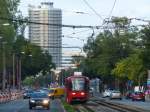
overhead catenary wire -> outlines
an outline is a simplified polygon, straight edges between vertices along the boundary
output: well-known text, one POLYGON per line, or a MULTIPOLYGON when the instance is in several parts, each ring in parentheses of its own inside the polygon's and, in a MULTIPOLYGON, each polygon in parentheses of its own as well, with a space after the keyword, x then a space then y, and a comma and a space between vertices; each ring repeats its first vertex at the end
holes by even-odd
POLYGON ((58 24, 44 23, 37 22, 33 21, 30 21, 26 19, 17 19, 2 17, 0 17, 1 20, 6 20, 14 22, 20 22, 24 23, 33 24, 45 25, 49 25, 57 27, 61 27, 74 28, 91 28, 98 29, 102 27, 103 26, 92 26, 88 25, 90 26, 82 25, 70 25, 58 24))
POLYGON ((108 18, 110 18, 115 7, 116 3, 117 0, 114 0, 114 2, 109 14, 108 18))
POLYGON ((78 37, 74 37, 65 35, 62 36, 68 38, 73 39, 71 38, 77 39, 84 42, 85 40, 86 39, 82 39, 78 37))
POLYGON ((76 34, 79 34, 92 30, 90 29, 86 30, 84 30, 72 33, 68 34, 65 35, 68 36, 76 34))
POLYGON ((78 46, 49 46, 43 45, 45 46, 39 46, 41 47, 51 49, 49 48, 53 48, 54 50, 54 48, 56 49, 59 48, 57 49, 63 48, 67 49, 65 48, 70 49, 78 49, 82 51, 82 47, 78 46))
MULTIPOLYGON (((57 24, 43 23, 32 21, 30 21, 26 19, 15 19, 3 17, 0 17, 1 20, 7 20, 13 22, 20 22, 30 24, 35 24, 44 25, 48 25, 57 27, 61 27, 74 28, 89 28, 93 30, 94 29, 106 29, 107 27, 108 26, 101 25, 97 26, 93 26, 79 25, 71 25, 57 24)), ((144 24, 140 24, 138 25, 132 25, 129 27, 137 27, 135 26, 139 27, 150 26, 148 25, 150 24, 145 25, 147 24, 142 25, 144 24)), ((137 18, 128 18, 132 20, 134 19, 140 21, 148 22, 149 23, 150 21, 150 20, 145 20, 137 18)), ((115 29, 115 27, 113 26, 111 27, 108 28, 110 29, 115 29)), ((112 21, 107 21, 110 22, 112 21)))
POLYGON ((91 5, 85 0, 83 0, 86 5, 96 14, 99 18, 103 20, 103 18, 91 5))

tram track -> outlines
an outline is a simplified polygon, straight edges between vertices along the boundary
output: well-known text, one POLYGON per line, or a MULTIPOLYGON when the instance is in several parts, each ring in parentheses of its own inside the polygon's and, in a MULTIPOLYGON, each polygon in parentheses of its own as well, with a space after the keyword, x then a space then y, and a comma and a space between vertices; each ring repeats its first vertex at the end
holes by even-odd
POLYGON ((89 106, 83 105, 79 105, 81 106, 76 106, 75 108, 76 112, 96 112, 91 109, 87 107, 89 106))
POLYGON ((114 103, 103 100, 95 100, 97 101, 93 101, 96 103, 103 106, 116 110, 120 112, 148 112, 150 111, 146 110, 139 108, 127 105, 123 105, 118 103, 114 103))
POLYGON ((77 105, 74 106, 76 111, 77 112, 150 112, 147 110, 145 110, 137 107, 125 105, 120 104, 116 103, 109 102, 104 100, 95 100, 91 101, 87 102, 89 103, 77 105))

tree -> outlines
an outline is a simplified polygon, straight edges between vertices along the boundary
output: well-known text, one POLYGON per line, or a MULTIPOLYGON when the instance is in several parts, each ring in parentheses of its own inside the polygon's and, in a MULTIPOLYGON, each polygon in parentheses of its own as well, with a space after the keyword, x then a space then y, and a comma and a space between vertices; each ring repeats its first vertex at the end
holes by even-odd
POLYGON ((26 77, 23 81, 23 85, 31 87, 33 86, 35 82, 35 78, 32 76, 28 76, 30 77, 26 77))
POLYGON ((128 57, 119 61, 116 65, 116 69, 115 67, 112 71, 113 75, 114 74, 118 77, 120 78, 125 77, 123 78, 128 78, 130 80, 134 81, 135 83, 139 82, 139 86, 141 81, 140 79, 141 79, 145 78, 143 77, 145 74, 145 70, 143 64, 143 60, 139 57, 141 56, 137 54, 133 54, 128 57))
POLYGON ((149 64, 150 60, 150 49, 149 51, 150 47, 150 37, 149 39, 150 35, 150 27, 146 27, 142 30, 141 31, 140 33, 142 34, 140 36, 142 40, 143 45, 142 43, 142 47, 143 51, 142 49, 143 53, 142 51, 142 56, 141 56, 144 62, 144 64, 148 71, 150 68, 150 62, 149 64))
POLYGON ((121 18, 112 18, 110 26, 115 26, 115 28, 112 32, 108 30, 105 30, 98 35, 95 39, 89 37, 89 38, 86 45, 84 47, 84 51, 87 55, 86 59, 82 62, 85 74, 86 73, 90 73, 91 76, 89 77, 96 77, 98 76, 102 78, 104 82, 109 83, 114 81, 111 80, 114 80, 116 76, 113 75, 111 71, 115 68, 116 63, 121 60, 130 56, 130 55, 135 53, 137 49, 138 49, 142 46, 139 43, 138 38, 139 30, 135 28, 130 29, 130 20, 129 20, 125 17, 121 18))

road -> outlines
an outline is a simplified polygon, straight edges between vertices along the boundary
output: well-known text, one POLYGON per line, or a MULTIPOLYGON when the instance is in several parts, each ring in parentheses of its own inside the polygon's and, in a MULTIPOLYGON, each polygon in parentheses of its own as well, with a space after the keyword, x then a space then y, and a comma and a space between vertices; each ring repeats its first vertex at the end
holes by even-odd
POLYGON ((51 100, 50 106, 50 110, 47 110, 40 107, 34 108, 33 110, 29 110, 28 103, 28 99, 24 100, 25 99, 19 99, 21 100, 17 100, 6 103, 0 104, 0 112, 63 112, 63 110, 62 106, 60 102, 60 100, 56 99, 55 100, 51 100))
MULTIPOLYGON (((0 104, 0 112, 64 112, 63 108, 62 107, 61 103, 59 99, 51 100, 50 106, 50 110, 47 110, 40 107, 36 108, 32 109, 34 110, 29 110, 28 99, 18 99, 20 100, 11 101, 7 103, 0 104)), ((98 100, 99 99, 105 99, 107 101, 117 103, 133 106, 138 106, 136 107, 142 108, 148 110, 150 110, 149 105, 150 107, 150 102, 146 101, 147 102, 138 101, 136 101, 132 102, 131 100, 122 99, 124 100, 109 100, 109 98, 93 97, 92 99, 91 97, 91 102, 94 99, 98 100)), ((116 111, 113 109, 109 109, 111 108, 100 105, 95 105, 90 103, 90 100, 86 105, 93 109, 94 107, 95 112, 118 112, 116 109, 116 111)))

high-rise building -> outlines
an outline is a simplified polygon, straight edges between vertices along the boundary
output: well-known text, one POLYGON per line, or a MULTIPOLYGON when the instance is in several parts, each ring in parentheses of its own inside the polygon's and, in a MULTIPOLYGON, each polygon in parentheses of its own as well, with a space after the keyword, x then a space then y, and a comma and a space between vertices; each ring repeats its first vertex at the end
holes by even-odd
POLYGON ((62 13, 61 9, 54 8, 52 2, 42 2, 40 6, 37 6, 39 7, 29 5, 29 21, 33 22, 33 24, 29 24, 29 38, 31 42, 31 43, 35 44, 39 46, 45 51, 46 51, 52 56, 52 60, 56 65, 56 67, 60 67, 61 66, 62 54, 62 26, 61 28, 62 22, 62 13), (36 24, 39 23, 41 24, 36 24))

